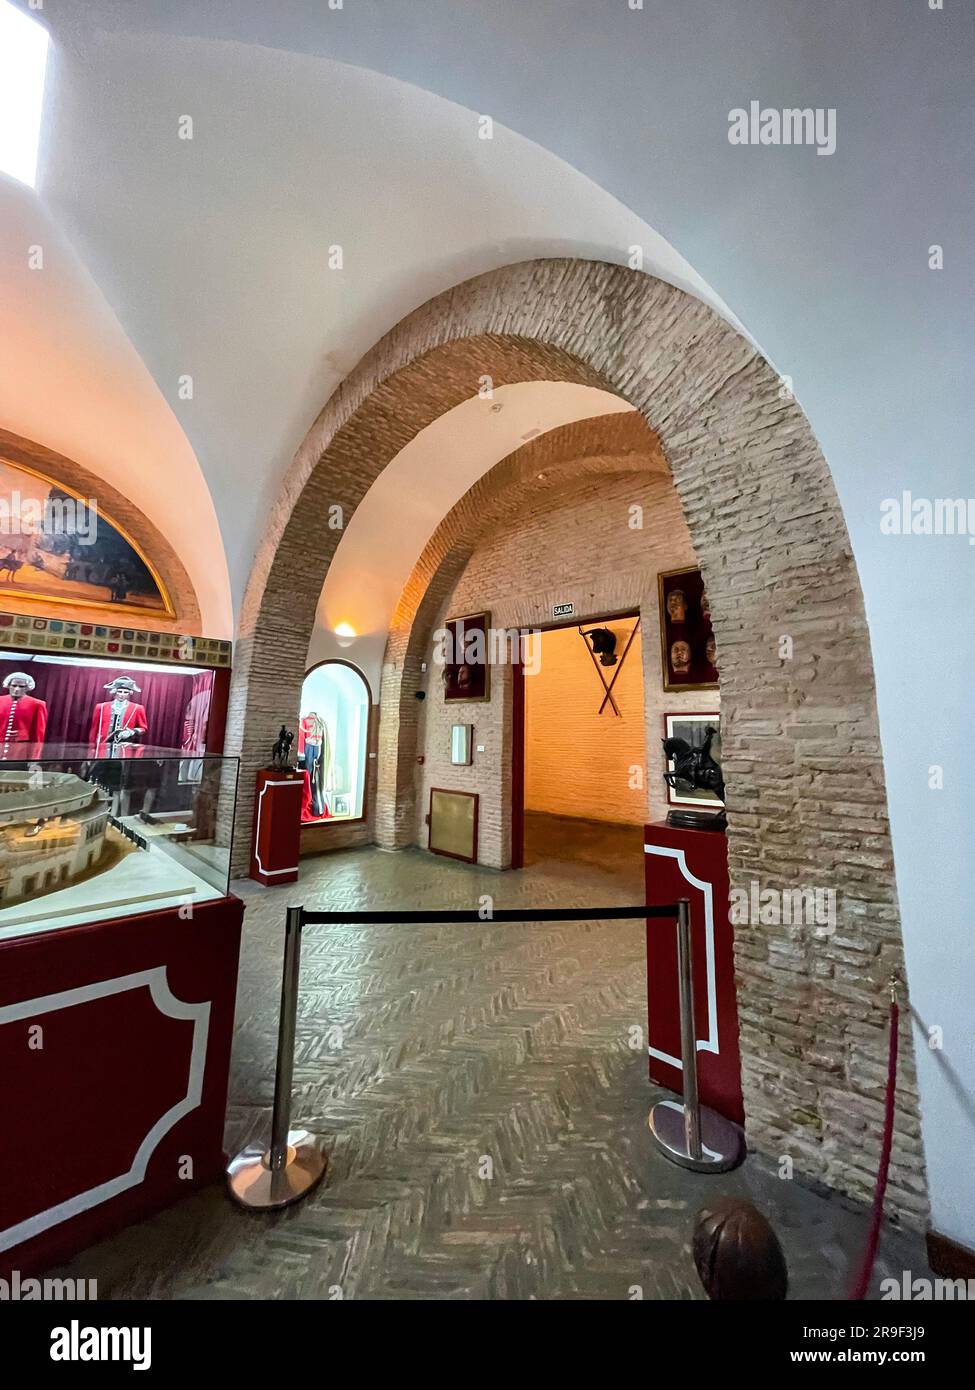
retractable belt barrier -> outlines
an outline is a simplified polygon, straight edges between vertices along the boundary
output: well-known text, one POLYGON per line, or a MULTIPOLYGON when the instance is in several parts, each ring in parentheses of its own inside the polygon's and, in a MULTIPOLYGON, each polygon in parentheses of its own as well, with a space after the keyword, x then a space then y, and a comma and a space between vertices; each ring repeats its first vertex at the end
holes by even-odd
POLYGON ((287 912, 270 1148, 251 1143, 227 1165, 228 1186, 233 1199, 251 1210, 282 1208, 304 1197, 322 1179, 328 1163, 321 1140, 305 1130, 290 1130, 301 942, 305 925, 471 924, 486 927, 503 923, 529 922, 536 923, 641 920, 677 920, 677 934, 683 1101, 665 1100, 653 1106, 648 1120, 651 1136, 659 1150, 671 1161, 698 1172, 721 1172, 738 1164, 743 1153, 742 1137, 738 1128, 713 1111, 699 1105, 690 906, 688 898, 669 905, 588 907, 583 909, 493 909, 487 917, 480 909, 324 911, 289 906, 287 912))

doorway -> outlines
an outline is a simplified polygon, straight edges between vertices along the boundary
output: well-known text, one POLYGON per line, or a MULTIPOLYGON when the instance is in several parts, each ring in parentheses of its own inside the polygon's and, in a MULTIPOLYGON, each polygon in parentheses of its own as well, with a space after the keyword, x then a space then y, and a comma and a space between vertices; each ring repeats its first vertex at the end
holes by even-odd
POLYGON ((631 875, 634 863, 641 863, 646 806, 646 746, 641 629, 638 614, 631 611, 578 624, 549 626, 526 642, 522 663, 515 673, 512 821, 512 866, 517 868, 542 864, 583 862, 631 875))

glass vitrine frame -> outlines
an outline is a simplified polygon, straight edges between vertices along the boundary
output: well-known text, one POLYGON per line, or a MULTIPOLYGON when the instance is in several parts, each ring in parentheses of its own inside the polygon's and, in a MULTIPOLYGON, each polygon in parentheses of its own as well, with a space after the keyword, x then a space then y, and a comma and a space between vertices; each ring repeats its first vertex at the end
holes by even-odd
POLYGON ((191 920, 193 905, 227 896, 229 889, 231 846, 236 808, 239 759, 204 753, 192 757, 180 750, 140 747, 111 758, 94 758, 86 746, 45 746, 41 759, 0 759, 0 939, 174 907, 191 920))

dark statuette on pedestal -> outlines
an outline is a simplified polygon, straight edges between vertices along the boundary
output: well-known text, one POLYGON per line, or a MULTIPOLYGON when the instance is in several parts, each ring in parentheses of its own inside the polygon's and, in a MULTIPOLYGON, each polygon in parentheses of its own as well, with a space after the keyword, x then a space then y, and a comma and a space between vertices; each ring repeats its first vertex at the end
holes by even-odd
MULTIPOLYGON (((712 756, 710 750, 716 731, 713 726, 707 726, 704 743, 700 748, 695 748, 683 738, 673 737, 662 740, 665 756, 674 763, 673 771, 664 773, 665 782, 674 790, 679 790, 678 783, 683 782, 695 788, 709 793, 720 800, 724 800, 724 781, 720 765, 712 756)), ((674 808, 669 813, 667 819, 669 825, 698 829, 726 830, 727 820, 724 808, 713 811, 674 808)))
POLYGON ((272 749, 271 760, 271 767, 280 771, 291 770, 291 749, 295 736, 293 731, 288 731, 283 724, 279 732, 278 738, 272 749))

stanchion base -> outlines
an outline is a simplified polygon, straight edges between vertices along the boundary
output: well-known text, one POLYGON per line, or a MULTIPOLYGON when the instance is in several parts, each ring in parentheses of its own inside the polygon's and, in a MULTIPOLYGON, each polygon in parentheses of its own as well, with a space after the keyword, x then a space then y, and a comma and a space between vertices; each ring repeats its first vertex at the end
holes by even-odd
POLYGON ((685 1135, 683 1106, 680 1102, 665 1100, 655 1104, 648 1115, 648 1124, 653 1141, 662 1154, 672 1162, 694 1171, 705 1172, 724 1172, 738 1166, 744 1157, 743 1137, 738 1127, 707 1107, 700 1107, 701 1157, 697 1159, 688 1153, 685 1135))
POLYGON ((227 1176, 230 1195, 241 1205, 251 1209, 272 1209, 284 1207, 301 1199, 320 1181, 326 1171, 327 1159, 318 1138, 303 1130, 289 1131, 287 1156, 283 1167, 273 1172, 269 1166, 270 1153, 257 1144, 249 1145, 228 1164, 227 1176))

